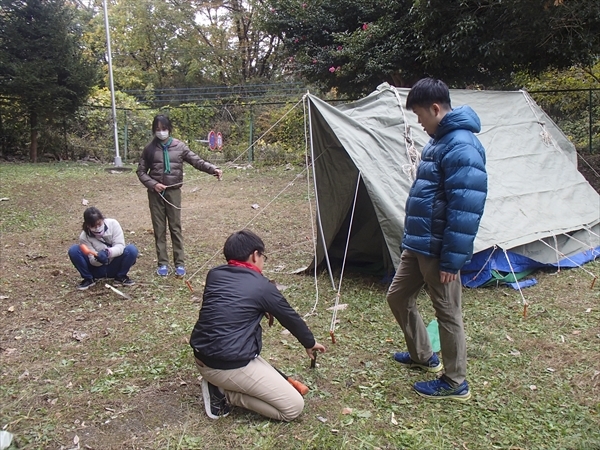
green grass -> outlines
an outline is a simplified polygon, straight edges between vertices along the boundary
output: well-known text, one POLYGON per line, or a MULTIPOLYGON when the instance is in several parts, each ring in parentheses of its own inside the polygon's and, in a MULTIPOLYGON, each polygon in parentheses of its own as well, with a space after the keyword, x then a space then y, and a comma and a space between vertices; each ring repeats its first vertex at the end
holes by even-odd
MULTIPOLYGON (((12 198, 2 203, 2 248, 0 294, 9 297, 0 301, 0 425, 14 434, 22 449, 74 448, 73 437, 78 436, 81 448, 124 449, 403 449, 529 449, 600 450, 600 285, 590 288, 591 276, 582 270, 535 273, 539 285, 522 291, 530 305, 525 319, 520 294, 506 287, 464 290, 463 300, 468 352, 468 379, 474 396, 470 402, 431 402, 417 396, 410 386, 428 376, 403 369, 391 359, 394 352, 405 348, 403 337, 385 301, 386 286, 377 279, 345 274, 339 302, 349 305, 337 314, 336 345, 328 339, 334 295, 327 275, 319 276, 319 296, 316 313, 305 320, 328 351, 318 357, 318 368, 310 369, 303 348, 276 323, 271 329, 263 321, 263 357, 310 387, 303 414, 293 423, 276 423, 239 409, 224 420, 212 421, 204 415, 198 378, 187 340, 197 316, 205 269, 193 278, 194 293, 172 278, 162 281, 153 276, 153 242, 143 215, 147 214, 143 188, 135 192, 135 179, 110 177, 100 166, 54 165, 1 165, 0 197, 12 198), (133 276, 139 282, 128 300, 118 299, 100 284, 83 293, 73 290, 77 277, 66 257, 66 248, 77 236, 80 224, 81 198, 93 185, 104 188, 91 196, 97 205, 114 204, 126 211, 121 219, 140 248, 149 248, 134 267, 133 276), (80 342, 72 337, 75 331, 87 334, 80 342), (22 253, 46 255, 39 260, 22 253), (53 192, 57 186, 64 188, 60 196, 53 192)), ((296 175, 280 168, 226 172, 226 179, 215 187, 210 201, 219 212, 202 221, 207 213, 204 196, 185 193, 190 203, 199 202, 202 208, 187 210, 185 222, 189 267, 198 267, 219 250, 227 230, 245 225, 254 213, 248 206, 258 202, 263 207, 296 175)), ((310 259, 301 244, 311 230, 305 211, 306 187, 297 183, 296 189, 286 190, 272 206, 280 211, 265 210, 252 225, 265 237, 270 260, 265 274, 288 288, 283 293, 302 315, 312 310, 316 300, 313 278, 289 273, 310 259)), ((435 317, 427 295, 421 294, 419 304, 426 323, 435 317)), ((585 265, 588 272, 600 274, 600 261, 585 265)))

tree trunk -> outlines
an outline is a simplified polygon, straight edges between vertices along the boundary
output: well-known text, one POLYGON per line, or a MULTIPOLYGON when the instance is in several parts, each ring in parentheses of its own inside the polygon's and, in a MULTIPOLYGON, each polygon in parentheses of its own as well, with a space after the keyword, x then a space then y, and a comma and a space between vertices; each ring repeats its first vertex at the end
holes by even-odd
POLYGON ((36 164, 37 160, 38 133, 38 117, 37 112, 33 111, 30 114, 30 138, 31 136, 30 145, 30 161, 36 164))

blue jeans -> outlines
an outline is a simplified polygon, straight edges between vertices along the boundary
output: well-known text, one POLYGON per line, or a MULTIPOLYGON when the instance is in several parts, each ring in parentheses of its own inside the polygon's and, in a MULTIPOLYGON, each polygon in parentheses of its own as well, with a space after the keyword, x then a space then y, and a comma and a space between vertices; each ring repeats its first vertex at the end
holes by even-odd
POLYGON ((88 256, 81 251, 79 245, 75 244, 69 248, 68 254, 71 261, 80 274, 83 279, 116 278, 122 278, 126 276, 131 267, 135 264, 138 254, 137 248, 132 243, 126 246, 122 255, 113 258, 109 265, 93 266, 89 261, 88 256))

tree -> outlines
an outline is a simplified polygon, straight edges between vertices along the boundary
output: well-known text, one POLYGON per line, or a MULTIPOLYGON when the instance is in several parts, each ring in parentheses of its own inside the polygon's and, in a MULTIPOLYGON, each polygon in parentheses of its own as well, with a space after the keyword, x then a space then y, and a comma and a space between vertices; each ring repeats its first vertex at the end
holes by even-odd
MULTIPOLYGON (((208 85, 232 85, 268 79, 273 75, 278 64, 277 55, 279 40, 257 29, 254 24, 255 12, 254 0, 221 0, 210 2, 199 0, 113 0, 109 8, 115 80, 116 89, 178 88, 208 85)), ((99 6, 101 2, 97 0, 94 30, 86 38, 91 49, 102 49, 104 44, 104 22, 99 6)))
POLYGON ((66 115, 73 114, 86 98, 96 80, 97 71, 94 62, 85 57, 80 43, 81 29, 80 25, 75 19, 75 10, 65 5, 64 0, 22 0, 18 1, 0 0, 0 95, 13 101, 13 106, 21 108, 28 115, 30 128, 30 158, 32 162, 37 162, 37 150, 38 132, 43 123, 66 115))
POLYGON ((520 71, 535 74, 552 67, 561 69, 576 64, 591 65, 600 54, 600 3, 596 0, 467 0, 458 1, 436 0, 291 0, 266 0, 264 11, 264 28, 282 39, 296 71, 305 78, 329 89, 335 88, 341 92, 358 94, 370 91, 380 82, 387 81, 400 86, 408 86, 423 76, 436 76, 457 87, 478 84, 488 86, 506 86, 515 72, 520 71))

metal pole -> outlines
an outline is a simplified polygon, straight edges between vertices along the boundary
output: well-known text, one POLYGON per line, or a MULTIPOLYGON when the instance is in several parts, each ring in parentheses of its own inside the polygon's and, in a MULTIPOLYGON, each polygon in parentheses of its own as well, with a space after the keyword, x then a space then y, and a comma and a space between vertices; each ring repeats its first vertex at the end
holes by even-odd
POLYGON ((126 161, 127 160, 128 140, 128 126, 127 115, 127 111, 128 110, 124 109, 124 144, 123 157, 126 161))
POLYGON ((254 160, 254 149, 253 145, 254 141, 253 110, 252 106, 250 106, 250 114, 249 135, 249 145, 248 160, 251 164, 254 160))
POLYGON ((592 128, 593 120, 592 99, 592 90, 590 87, 589 92, 589 150, 590 156, 592 153, 592 143, 593 145, 592 138, 592 128))
POLYGON ((119 146, 117 122, 116 108, 114 90, 111 46, 107 6, 106 0, 103 0, 104 18, 106 35, 108 59, 109 77, 110 90, 111 96, 113 125, 115 148, 115 156, 114 163, 116 167, 122 167, 122 162, 119 153, 119 146))

